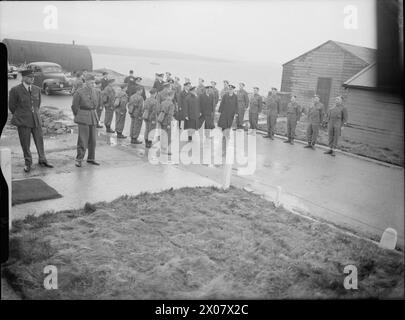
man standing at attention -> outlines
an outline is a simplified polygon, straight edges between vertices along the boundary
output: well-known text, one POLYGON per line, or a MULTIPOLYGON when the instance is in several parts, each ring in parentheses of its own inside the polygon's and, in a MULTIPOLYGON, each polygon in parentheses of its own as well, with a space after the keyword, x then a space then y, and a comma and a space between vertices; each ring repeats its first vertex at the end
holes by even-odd
POLYGON ((239 83, 239 90, 237 91, 238 105, 238 111, 236 128, 239 129, 243 129, 243 123, 245 112, 249 105, 249 98, 248 93, 244 90, 245 84, 243 83, 239 83))
POLYGON ((204 130, 206 138, 210 138, 210 130, 215 128, 214 119, 215 106, 214 103, 214 96, 211 91, 211 86, 207 86, 206 88, 205 86, 205 93, 201 94, 199 97, 199 101, 201 113, 200 121, 201 125, 204 123, 204 130))
POLYGON ((101 123, 100 125, 102 110, 103 110, 102 97, 102 88, 101 90, 102 84, 102 80, 96 80, 95 83, 95 88, 97 95, 97 102, 96 113, 97 111, 98 121, 97 128, 102 128, 101 123))
POLYGON ((108 133, 112 133, 116 132, 111 129, 111 125, 114 113, 114 112, 115 91, 112 86, 112 81, 113 83, 114 79, 110 79, 108 82, 107 86, 105 88, 102 92, 102 98, 103 106, 105 110, 104 124, 106 128, 106 132, 108 133))
POLYGON ((307 132, 307 137, 308 145, 303 148, 308 148, 315 149, 315 146, 316 142, 319 132, 319 128, 322 122, 323 118, 323 105, 324 104, 320 103, 319 96, 315 95, 313 99, 313 103, 310 107, 307 114, 308 122, 307 132))
POLYGON ((185 125, 185 105, 186 99, 189 94, 189 90, 191 86, 191 82, 187 82, 183 84, 183 89, 179 95, 178 102, 176 117, 176 121, 177 119, 179 123, 179 129, 184 129, 185 125))
POLYGON ((230 129, 232 125, 234 120, 235 114, 237 114, 238 108, 238 100, 236 95, 234 92, 235 86, 229 84, 228 91, 221 100, 219 108, 220 116, 218 122, 218 127, 221 127, 225 138, 229 141, 230 135, 230 129))
POLYGON ((287 110, 287 137, 288 139, 283 143, 287 143, 294 144, 295 132, 297 123, 300 118, 301 114, 301 108, 296 101, 296 96, 292 94, 290 103, 288 103, 287 110))
POLYGON ((39 114, 39 110, 41 102, 41 91, 39 87, 33 85, 34 75, 31 70, 21 70, 22 79, 22 83, 12 88, 9 93, 9 109, 12 114, 12 118, 11 123, 17 127, 20 143, 22 148, 25 161, 25 165, 24 170, 26 173, 30 172, 32 164, 32 157, 30 149, 31 134, 32 134, 39 158, 39 165, 42 167, 47 167, 52 168, 53 166, 47 162, 44 150, 44 146, 42 128, 42 122, 39 114))
POLYGON ((120 90, 117 94, 116 99, 119 105, 115 106, 115 118, 116 122, 115 126, 115 130, 117 134, 117 138, 120 139, 124 139, 127 137, 122 134, 124 129, 127 110, 128 97, 125 91, 127 85, 128 84, 124 83, 120 85, 120 90))
POLYGON ((128 112, 131 117, 131 125, 130 132, 131 140, 131 144, 142 144, 142 141, 138 140, 142 125, 143 121, 143 105, 144 101, 141 95, 142 91, 142 87, 137 87, 136 91, 129 99, 128 108, 128 112))
POLYGON ((157 106, 158 106, 156 98, 156 93, 157 93, 156 89, 152 88, 151 88, 150 92, 149 90, 150 96, 145 100, 144 104, 143 113, 143 119, 145 122, 145 134, 144 132, 145 146, 146 148, 150 148, 152 145, 152 140, 149 140, 149 135, 150 131, 156 128, 157 111, 157 106))
POLYGON ((186 97, 185 102, 185 129, 188 129, 188 140, 191 141, 194 134, 195 130, 199 130, 200 126, 200 116, 201 114, 200 109, 199 98, 196 91, 196 87, 190 87, 190 94, 186 97))
POLYGON ((124 80, 124 84, 125 83, 128 85, 127 90, 127 95, 130 96, 134 93, 135 79, 134 75, 134 71, 130 69, 129 74, 124 80))
POLYGON ((249 109, 249 120, 251 132, 255 134, 257 129, 258 121, 258 116, 260 112, 261 114, 263 101, 261 96, 259 93, 259 89, 258 87, 254 87, 254 92, 250 100, 249 109))
POLYGON ((216 87, 216 83, 215 81, 211 81, 211 88, 212 86, 211 90, 213 94, 214 98, 214 103, 215 109, 219 101, 219 92, 217 88, 216 87))
POLYGON ((262 137, 266 138, 270 138, 272 140, 273 140, 277 122, 277 118, 280 111, 280 100, 278 96, 277 95, 277 89, 273 87, 265 100, 265 104, 267 109, 267 124, 268 134, 262 137))
POLYGON ((330 150, 325 152, 325 154, 329 154, 335 157, 334 149, 336 149, 338 144, 338 140, 341 134, 341 132, 344 126, 347 125, 348 117, 348 113, 346 107, 343 106, 343 100, 341 96, 337 96, 335 100, 335 105, 329 110, 327 114, 328 126, 328 130, 329 144, 330 150))
POLYGON ((97 131, 96 127, 98 123, 98 119, 96 111, 98 97, 94 85, 94 76, 88 74, 85 78, 85 85, 74 94, 73 98, 72 109, 74 116, 74 122, 78 124, 78 136, 77 147, 76 166, 81 167, 87 148, 88 150, 87 162, 93 165, 99 165, 99 163, 95 161, 95 152, 97 131))
POLYGON ((104 90, 105 86, 106 87, 108 83, 108 74, 107 72, 103 72, 102 74, 103 76, 101 80, 101 90, 104 90))

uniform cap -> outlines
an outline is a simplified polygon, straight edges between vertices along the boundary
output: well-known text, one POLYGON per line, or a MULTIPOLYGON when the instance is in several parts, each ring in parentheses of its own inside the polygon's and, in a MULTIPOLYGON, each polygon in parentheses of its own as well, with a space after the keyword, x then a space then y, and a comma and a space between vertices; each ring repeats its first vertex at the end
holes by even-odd
POLYGON ((230 84, 229 87, 229 88, 233 89, 237 88, 235 86, 230 84))
POLYGON ((189 90, 192 91, 196 89, 195 85, 194 87, 193 85, 192 88, 191 86, 189 90))
POLYGON ((21 70, 21 75, 24 76, 34 76, 34 72, 32 70, 28 69, 24 70, 21 70))
POLYGON ((191 85, 191 82, 185 82, 183 86, 186 86, 191 85))
POLYGON ((171 73, 170 72, 166 72, 167 75, 171 76, 171 73))
POLYGON ((162 73, 156 73, 156 76, 162 77, 165 75, 162 73))
POLYGON ((211 84, 216 85, 217 83, 215 81, 211 81, 211 84))
POLYGON ((255 89, 259 90, 259 87, 255 86, 257 87, 253 87, 253 89, 255 89))
POLYGON ((174 80, 172 79, 170 79, 166 82, 171 83, 173 84, 174 82, 174 80))
POLYGON ((205 89, 209 89, 213 87, 211 86, 207 85, 209 86, 205 86, 205 89))
POLYGON ((277 88, 273 87, 270 89, 273 90, 277 91, 277 88))
POLYGON ((141 81, 143 79, 140 77, 135 77, 135 81, 139 81, 137 80, 141 81))

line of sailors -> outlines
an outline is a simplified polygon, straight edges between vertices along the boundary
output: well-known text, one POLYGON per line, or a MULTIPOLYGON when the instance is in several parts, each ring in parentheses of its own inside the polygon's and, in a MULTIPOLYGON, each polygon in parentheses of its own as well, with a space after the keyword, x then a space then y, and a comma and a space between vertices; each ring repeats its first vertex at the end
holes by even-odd
MULTIPOLYGON (((223 129, 225 139, 229 137, 231 129, 244 129, 243 123, 245 112, 249 108, 249 115, 250 133, 254 134, 258 126, 258 117, 265 104, 267 111, 267 125, 268 133, 265 138, 274 139, 275 128, 280 110, 280 99, 277 94, 277 88, 272 88, 264 102, 258 87, 254 87, 254 91, 250 99, 243 83, 239 83, 239 90, 235 91, 236 87, 225 80, 223 89, 219 92, 215 81, 211 81, 210 85, 205 85, 204 80, 200 78, 197 86, 193 86, 187 77, 182 87, 179 79, 166 71, 166 75, 157 73, 153 86, 146 98, 145 89, 141 84, 142 78, 134 76, 132 69, 122 84, 118 85, 119 91, 115 91, 112 85, 115 79, 109 79, 106 71, 101 80, 94 81, 94 77, 87 74, 78 77, 74 84, 75 91, 72 108, 79 126, 77 167, 81 162, 88 147, 91 161, 94 161, 95 137, 95 127, 101 128, 100 120, 103 109, 105 110, 104 124, 108 133, 117 133, 117 138, 126 139, 123 134, 126 112, 131 115, 130 134, 132 144, 141 144, 139 136, 143 122, 145 122, 145 146, 150 149, 152 142, 148 137, 151 130, 155 128, 165 129, 169 140, 172 119, 178 120, 179 128, 188 130, 189 140, 192 140, 193 133, 204 125, 204 129, 215 129, 214 117, 218 102, 220 115, 217 126, 223 129), (82 105, 90 102, 83 98, 83 94, 93 100, 89 109, 95 108, 95 117, 90 121, 85 121, 76 114, 80 109, 87 110, 82 105), (79 121, 83 121, 85 125, 94 124, 94 128, 81 129, 79 121), (112 120, 115 113, 115 131, 111 129, 112 120), (94 88, 94 93, 87 92, 90 87, 94 88), (86 84, 82 88, 83 80, 86 84)), ((287 138, 286 143, 294 143, 295 131, 298 120, 303 112, 307 114, 309 121, 307 130, 308 148, 314 148, 319 132, 319 128, 325 116, 328 120, 329 145, 331 149, 326 153, 334 155, 341 128, 347 121, 347 110, 343 107, 342 98, 337 96, 335 106, 329 110, 327 114, 323 114, 324 107, 319 101, 319 97, 315 95, 312 103, 308 110, 302 110, 293 94, 287 108, 287 138)), ((170 145, 170 140, 162 142, 163 151, 170 154, 169 150, 163 147, 170 145)), ((206 130, 207 138, 210 131, 206 130)))

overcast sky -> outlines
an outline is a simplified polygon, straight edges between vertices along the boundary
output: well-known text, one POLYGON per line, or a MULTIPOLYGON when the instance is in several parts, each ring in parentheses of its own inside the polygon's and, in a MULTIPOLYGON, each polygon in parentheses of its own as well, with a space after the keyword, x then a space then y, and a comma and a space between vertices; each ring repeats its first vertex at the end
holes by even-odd
POLYGON ((71 43, 74 39, 77 44, 114 46, 175 51, 197 54, 206 56, 258 62, 268 62, 283 63, 303 53, 328 40, 334 40, 369 47, 376 48, 376 30, 375 1, 369 0, 346 1, 342 0, 289 0, 285 1, 274 0, 267 1, 124 1, 26 2, 0 2, 0 39, 9 38, 67 43, 71 43), (57 30, 47 30, 44 26, 44 20, 47 15, 44 10, 48 5, 53 5, 58 9, 57 30), (345 10, 350 5, 357 9, 357 29, 346 29, 344 22, 348 14, 345 10))

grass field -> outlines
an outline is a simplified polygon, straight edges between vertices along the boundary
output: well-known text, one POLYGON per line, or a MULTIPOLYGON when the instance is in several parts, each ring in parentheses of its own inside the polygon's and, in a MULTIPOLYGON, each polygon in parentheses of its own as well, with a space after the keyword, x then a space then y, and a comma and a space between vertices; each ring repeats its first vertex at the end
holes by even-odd
MULTIPOLYGON (((382 148, 361 143, 357 143, 348 139, 344 137, 339 140, 338 148, 342 150, 347 152, 364 156, 389 163, 401 166, 404 166, 404 158, 392 150, 388 148, 382 148)), ((296 132, 296 139, 307 141, 306 134, 307 125, 306 121, 301 121, 297 123, 296 132)), ((286 136, 287 128, 286 119, 279 119, 282 121, 278 121, 276 127, 276 134, 286 136)), ((319 135, 317 143, 321 145, 328 146, 328 134, 326 129, 322 129, 319 131, 319 135)), ((261 129, 267 131, 267 124, 260 124, 259 127, 261 129)))
POLYGON ((318 299, 383 298, 404 296, 404 266, 403 255, 382 249, 370 242, 346 235, 321 223, 316 223, 279 208, 257 195, 232 187, 227 191, 211 188, 186 188, 153 194, 145 193, 135 197, 123 196, 109 203, 96 203, 92 211, 87 209, 46 213, 38 217, 29 216, 22 220, 14 221, 10 239, 10 260, 3 268, 3 274, 18 293, 25 299, 270 299, 301 298, 318 299), (44 271, 46 264, 58 267, 58 290, 47 290, 43 289, 44 271), (358 290, 346 290, 343 286, 345 276, 343 268, 350 264, 358 268, 358 290))

